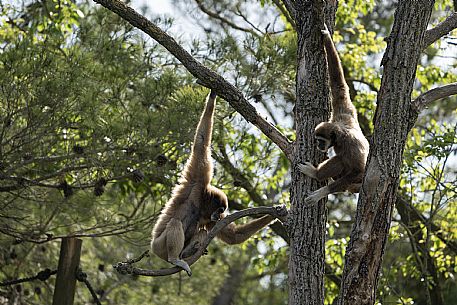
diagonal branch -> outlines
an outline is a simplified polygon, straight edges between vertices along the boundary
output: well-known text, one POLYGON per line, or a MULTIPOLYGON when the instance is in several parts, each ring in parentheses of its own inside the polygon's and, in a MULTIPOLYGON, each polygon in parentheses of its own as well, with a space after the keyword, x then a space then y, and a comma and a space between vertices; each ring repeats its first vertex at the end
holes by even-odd
POLYGON ((291 15, 291 11, 287 8, 284 2, 282 3, 281 2, 280 0, 272 0, 273 4, 279 9, 286 19, 291 25, 294 28, 292 29, 296 29, 296 25, 295 21, 291 15))
POLYGON ((295 0, 282 0, 283 3, 289 13, 289 17, 290 15, 295 22, 296 19, 296 15, 295 0))
POLYGON ((431 103, 437 100, 448 97, 453 95, 457 95, 457 82, 446 85, 440 86, 423 93, 412 102, 412 110, 418 113, 431 103))
POLYGON ((292 159, 292 155, 293 147, 288 139, 274 126, 268 122, 258 114, 254 106, 249 103, 240 91, 221 76, 203 65, 193 57, 170 36, 153 23, 119 0, 93 0, 98 3, 117 14, 122 18, 148 35, 164 47, 183 64, 190 73, 199 80, 198 82, 204 86, 213 89, 217 95, 224 99, 238 112, 248 121, 256 126, 282 150, 289 159, 292 159))
POLYGON ((220 21, 221 23, 226 24, 234 29, 246 32, 258 36, 258 35, 254 30, 247 28, 242 27, 238 25, 230 20, 226 18, 225 18, 219 14, 210 10, 203 5, 203 1, 201 0, 195 0, 200 10, 210 17, 220 21))
POLYGON ((415 208, 408 202, 408 200, 401 196, 398 196, 396 202, 397 211, 398 211, 401 217, 401 221, 406 225, 410 225, 413 221, 420 221, 423 225, 427 225, 430 222, 431 231, 452 251, 457 254, 457 242, 453 240, 446 237, 443 233, 443 229, 431 221, 431 219, 427 219, 415 208))
MULTIPOLYGON (((209 232, 207 236, 196 253, 186 260, 189 265, 190 266, 196 262, 202 255, 205 251, 209 244, 224 227, 238 219, 246 216, 250 216, 268 214, 281 220, 281 221, 285 221, 288 213, 285 206, 277 206, 273 207, 263 207, 249 208, 229 215, 217 222, 213 229, 209 232)), ((142 269, 133 267, 132 264, 140 260, 139 258, 125 262, 120 262, 113 266, 116 271, 122 274, 129 274, 147 276, 167 276, 178 272, 182 270, 181 268, 175 267, 165 269, 153 270, 142 269)), ((146 255, 143 253, 142 258, 146 255)))
POLYGON ((442 22, 438 24, 438 25, 431 29, 426 31, 425 34, 423 45, 424 49, 431 45, 432 44, 451 31, 457 28, 457 12, 454 12, 442 22))

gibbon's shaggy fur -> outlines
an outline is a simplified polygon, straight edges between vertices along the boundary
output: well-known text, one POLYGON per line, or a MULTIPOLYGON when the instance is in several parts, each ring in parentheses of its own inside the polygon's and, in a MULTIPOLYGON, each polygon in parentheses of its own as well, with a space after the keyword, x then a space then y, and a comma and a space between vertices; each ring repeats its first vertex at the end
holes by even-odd
POLYGON ((358 122, 356 109, 351 101, 347 84, 345 80, 342 66, 340 62, 338 54, 327 27, 322 32, 324 36, 324 42, 327 58, 332 97, 332 112, 329 122, 323 122, 317 125, 314 132, 317 143, 318 149, 326 153, 330 147, 334 148, 335 156, 319 164, 317 168, 312 165, 309 161, 298 165, 299 170, 304 174, 321 181, 325 179, 333 178, 334 180, 327 186, 321 188, 311 193, 305 200, 307 204, 313 204, 332 193, 342 192, 347 190, 353 193, 358 192, 361 186, 362 181, 369 149, 369 144, 362 132, 358 122))
MULTIPOLYGON (((215 224, 217 220, 224 218, 228 203, 226 195, 220 190, 210 184, 213 173, 213 166, 211 160, 211 142, 214 111, 216 96, 213 90, 207 98, 205 109, 198 124, 190 157, 186 165, 178 184, 174 189, 171 197, 163 209, 153 229, 151 245, 152 251, 161 258, 185 270, 190 277, 191 269, 185 260, 196 252, 209 231, 215 224)), ((219 232, 217 237, 229 244, 237 244, 246 240, 260 229, 269 224, 274 218, 269 214, 243 225, 237 226, 231 223, 219 232)))

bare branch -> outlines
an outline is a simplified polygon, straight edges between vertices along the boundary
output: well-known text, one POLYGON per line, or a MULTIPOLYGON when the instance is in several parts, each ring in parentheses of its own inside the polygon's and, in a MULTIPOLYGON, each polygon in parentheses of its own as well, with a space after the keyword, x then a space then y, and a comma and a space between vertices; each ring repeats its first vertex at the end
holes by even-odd
POLYGON ((258 114, 254 106, 249 103, 240 91, 221 76, 203 65, 193 57, 170 36, 150 21, 125 4, 117 0, 93 0, 98 3, 117 14, 122 18, 148 35, 164 47, 183 64, 186 68, 194 77, 198 78, 200 84, 215 91, 217 95, 224 99, 238 112, 248 121, 256 126, 282 150, 289 159, 292 159, 292 155, 293 147, 288 139, 274 126, 268 122, 258 114))
POLYGON ((457 242, 449 238, 443 234, 443 229, 437 225, 430 219, 428 219, 422 215, 420 211, 419 211, 413 206, 409 203, 407 199, 400 195, 397 197, 396 204, 397 210, 400 214, 402 223, 408 226, 412 222, 416 221, 420 221, 423 225, 427 226, 430 223, 431 231, 442 241, 443 241, 450 250, 457 254, 457 242))
POLYGON ((283 3, 289 13, 289 17, 290 15, 294 21, 295 19, 296 13, 295 4, 295 0, 282 0, 283 3))
MULTIPOLYGON (((9 192, 18 190, 32 186, 36 186, 40 187, 49 188, 59 189, 62 187, 61 184, 53 184, 40 182, 53 178, 58 177, 62 173, 70 172, 70 171, 88 168, 90 167, 83 165, 81 166, 77 166, 65 168, 57 172, 41 177, 34 179, 30 179, 22 177, 0 175, 0 181, 5 180, 16 181, 16 184, 13 184, 4 186, 0 186, 0 192, 9 192)), ((129 173, 123 175, 115 176, 108 178, 104 178, 107 182, 131 178, 133 174, 129 173)), ((71 185, 71 188, 76 189, 85 189, 94 187, 96 184, 96 182, 90 183, 75 185, 71 185)))
POLYGON ((426 106, 435 101, 444 98, 457 94, 457 82, 435 88, 423 93, 413 101, 411 106, 413 110, 417 113, 423 110, 426 106))
POLYGON ((278 8, 285 17, 290 24, 291 24, 294 29, 296 29, 296 26, 295 21, 291 15, 291 13, 289 9, 287 9, 286 5, 280 2, 282 1, 278 0, 273 0, 274 5, 278 8))
POLYGON ((254 31, 252 29, 246 28, 240 26, 228 19, 223 17, 219 14, 215 12, 211 11, 202 4, 204 3, 200 0, 195 0, 200 10, 206 14, 210 17, 220 21, 221 23, 226 24, 234 29, 250 33, 257 36, 259 35, 254 31))
POLYGON ((457 12, 454 12, 442 22, 440 23, 435 27, 431 29, 426 31, 425 34, 423 46, 424 49, 431 45, 432 44, 451 31, 457 28, 457 12))
POLYGON ((362 78, 362 79, 351 78, 347 78, 347 81, 350 81, 360 83, 365 85, 369 87, 369 89, 377 93, 379 92, 379 89, 373 84, 367 81, 362 78))
MULTIPOLYGON (((285 206, 276 206, 274 207, 259 207, 246 209, 229 215, 223 219, 217 222, 213 229, 208 234, 206 238, 200 246, 196 253, 189 258, 187 262, 190 266, 196 262, 202 255, 211 241, 224 227, 238 219, 246 216, 250 216, 268 214, 279 219, 284 222, 286 220, 288 212, 285 206)), ((120 274, 129 274, 147 276, 167 276, 183 270, 181 268, 175 267, 157 270, 150 270, 132 267, 132 261, 136 262, 139 259, 135 259, 125 262, 120 262, 113 266, 120 274)), ((143 252, 143 257, 145 256, 143 252)))

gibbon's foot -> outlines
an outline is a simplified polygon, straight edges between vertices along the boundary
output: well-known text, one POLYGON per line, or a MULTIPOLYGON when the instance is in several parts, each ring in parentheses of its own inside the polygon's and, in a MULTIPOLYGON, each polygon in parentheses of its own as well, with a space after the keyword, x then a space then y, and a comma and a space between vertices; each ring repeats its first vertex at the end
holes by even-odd
POLYGON ((305 204, 309 206, 312 206, 325 197, 329 194, 328 189, 328 187, 323 187, 311 193, 305 200, 305 204))
POLYGON ((306 162, 302 164, 298 164, 298 168, 300 171, 302 173, 312 178, 316 179, 316 171, 317 171, 313 164, 309 162, 306 162))
POLYGON ((322 30, 321 31, 322 34, 325 35, 330 35, 330 33, 326 24, 324 22, 324 29, 322 30))
POLYGON ((177 260, 168 261, 172 264, 183 269, 188 275, 189 276, 193 275, 192 274, 191 270, 189 266, 185 261, 179 259, 175 259, 177 260))
POLYGON ((320 199, 316 196, 315 192, 311 193, 305 200, 305 204, 310 207, 316 204, 320 199))

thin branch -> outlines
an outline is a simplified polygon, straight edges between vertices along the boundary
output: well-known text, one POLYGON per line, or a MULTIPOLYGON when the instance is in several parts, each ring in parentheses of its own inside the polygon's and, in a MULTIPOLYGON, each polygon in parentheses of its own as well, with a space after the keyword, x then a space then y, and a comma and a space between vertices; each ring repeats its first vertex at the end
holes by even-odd
POLYGON ((223 156, 214 155, 215 160, 223 166, 225 170, 227 170, 233 178, 242 188, 246 190, 251 199, 258 205, 263 205, 264 201, 261 197, 256 191, 254 185, 252 185, 251 180, 247 179, 246 177, 240 169, 233 165, 230 161, 224 146, 221 143, 218 147, 220 152, 223 156))
POLYGON ((350 81, 360 83, 365 85, 369 87, 369 89, 377 93, 379 92, 379 89, 373 84, 369 82, 364 80, 364 79, 349 78, 346 80, 350 81))
POLYGON ((268 122, 258 114, 254 106, 249 103, 240 91, 221 76, 203 65, 193 57, 170 36, 153 23, 119 0, 93 0, 98 3, 117 14, 122 18, 148 35, 164 47, 183 64, 186 68, 194 77, 198 78, 200 84, 215 91, 217 95, 224 99, 238 112, 248 121, 256 126, 282 150, 289 159, 292 159, 293 147, 288 139, 274 126, 268 122))
POLYGON ((440 23, 435 27, 431 29, 426 31, 425 34, 423 45, 423 49, 427 48, 429 46, 451 31, 457 28, 457 12, 454 12, 442 22, 440 23))
POLYGON ((423 110, 426 106, 435 101, 444 98, 457 94, 457 82, 434 88, 422 94, 413 101, 412 102, 412 109, 417 113, 423 110))
MULTIPOLYGON (((52 184, 40 182, 50 179, 59 175, 57 173, 68 172, 61 170, 56 173, 41 177, 34 179, 30 179, 22 177, 10 176, 0 176, 0 180, 7 180, 16 181, 17 183, 0 187, 0 192, 10 192, 18 190, 32 186, 36 186, 45 188, 58 189, 62 188, 62 184, 52 184)), ((90 183, 75 185, 69 185, 73 189, 82 189, 93 188, 98 182, 94 182, 90 183)), ((132 173, 116 176, 109 178, 105 178, 106 182, 116 181, 132 177, 132 173)), ((81 168, 75 167, 64 168, 69 170, 68 171, 87 168, 89 167, 85 166, 79 166, 81 168)))
POLYGON ((244 21, 257 31, 260 33, 264 34, 261 29, 260 29, 251 22, 242 12, 239 6, 237 4, 236 9, 236 13, 234 12, 235 15, 242 18, 243 20, 244 21))
POLYGON ((279 0, 272 0, 273 4, 278 8, 285 17, 288 22, 290 23, 294 30, 296 27, 295 21, 292 17, 290 11, 286 8, 285 4, 281 3, 281 1, 279 0))
POLYGON ((202 1, 200 0, 195 0, 200 10, 210 17, 220 21, 220 22, 229 26, 237 30, 243 31, 258 36, 258 34, 254 31, 248 28, 245 28, 240 26, 228 19, 223 17, 219 14, 216 12, 211 11, 203 5, 202 1))
POLYGON ((296 13, 295 4, 295 0, 282 0, 283 3, 285 7, 289 13, 289 17, 290 15, 292 19, 295 20, 296 13))
MULTIPOLYGON (((189 265, 190 266, 196 262, 202 255, 205 251, 212 239, 214 239, 219 232, 230 223, 242 217, 249 216, 269 214, 279 219, 284 222, 286 220, 288 212, 285 206, 276 206, 274 207, 259 207, 246 209, 229 215, 223 219, 217 222, 213 229, 208 234, 206 238, 200 246, 196 253, 186 260, 189 265)), ((157 270, 150 270, 133 267, 131 261, 138 261, 138 259, 134 259, 126 262, 120 262, 113 266, 116 271, 122 274, 129 274, 147 276, 165 276, 177 273, 183 269, 175 267, 157 270)), ((142 257, 146 256, 143 252, 142 257)))
POLYGON ((409 223, 416 221, 420 221, 424 225, 426 226, 430 224, 430 228, 433 233, 452 251, 457 254, 457 242, 444 236, 442 228, 437 225, 433 223, 431 219, 427 219, 414 207, 408 202, 408 200, 401 196, 397 196, 396 205, 398 211, 402 219, 402 223, 409 225, 409 223))
POLYGON ((330 280, 339 288, 341 287, 341 276, 337 275, 333 269, 331 265, 326 262, 325 261, 324 270, 325 276, 330 280))

